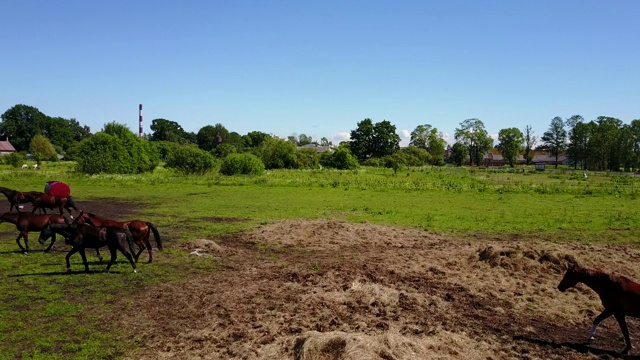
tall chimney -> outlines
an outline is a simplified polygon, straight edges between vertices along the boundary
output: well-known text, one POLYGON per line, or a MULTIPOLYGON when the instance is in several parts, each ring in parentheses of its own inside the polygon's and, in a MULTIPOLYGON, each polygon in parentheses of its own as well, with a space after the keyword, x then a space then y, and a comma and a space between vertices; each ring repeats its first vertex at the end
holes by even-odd
POLYGON ((139 137, 142 137, 143 135, 143 114, 142 116, 143 105, 141 104, 139 104, 139 137))

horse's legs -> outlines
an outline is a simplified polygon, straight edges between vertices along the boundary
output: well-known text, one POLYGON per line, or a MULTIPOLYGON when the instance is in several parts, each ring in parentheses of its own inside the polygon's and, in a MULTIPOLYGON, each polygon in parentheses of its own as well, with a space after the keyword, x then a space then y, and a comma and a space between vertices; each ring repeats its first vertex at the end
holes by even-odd
POLYGON ((87 261, 86 256, 86 252, 84 247, 80 247, 79 251, 85 268, 85 272, 89 272, 88 262, 87 261))
POLYGON ((617 313, 613 315, 615 316, 615 317, 618 322, 623 334, 625 340, 626 346, 622 351, 623 354, 627 354, 632 348, 632 345, 630 340, 628 328, 625 319, 625 315, 622 313, 617 313))
POLYGON ((145 240, 145 244, 147 248, 149 254, 149 258, 148 263, 151 263, 152 261, 152 248, 148 237, 146 237, 145 240))
POLYGON ((50 244, 45 250, 45 252, 49 252, 56 240, 56 233, 54 232, 52 236, 52 240, 50 244))
POLYGON ((138 252, 136 254, 133 250, 133 248, 130 249, 136 262, 137 262, 139 257, 144 250, 145 250, 145 246, 143 242, 144 241, 138 240, 140 241, 136 241, 136 244, 139 248, 138 252))
POLYGON ((96 248, 96 254, 100 262, 102 263, 103 259, 101 255, 100 254, 99 248, 96 248))
MULTIPOLYGON (((23 236, 24 238, 24 233, 22 232, 21 231, 19 235, 16 240, 16 241, 20 249, 23 253, 27 253, 28 252, 28 248, 26 249, 21 245, 20 240, 23 236)), ((26 237, 25 238, 25 246, 27 246, 26 237)))
POLYGON ((66 256, 66 260, 67 270, 69 272, 71 271, 70 264, 70 260, 69 260, 71 256, 72 255, 80 250, 78 248, 74 246, 68 253, 66 256))
POLYGON ((131 265, 134 273, 137 273, 136 266, 135 262, 132 255, 126 248, 124 245, 120 244, 119 249, 120 247, 120 250, 126 258, 127 258, 131 265))
POLYGON ((611 309, 606 309, 594 319, 592 328, 591 329, 587 341, 593 340, 594 339, 597 327, 601 321, 613 315, 613 311, 609 310, 611 309))
POLYGON ((111 256, 110 261, 107 266, 106 265, 105 271, 108 272, 110 268, 115 262, 117 257, 117 253, 116 248, 113 244, 108 245, 108 246, 111 256))

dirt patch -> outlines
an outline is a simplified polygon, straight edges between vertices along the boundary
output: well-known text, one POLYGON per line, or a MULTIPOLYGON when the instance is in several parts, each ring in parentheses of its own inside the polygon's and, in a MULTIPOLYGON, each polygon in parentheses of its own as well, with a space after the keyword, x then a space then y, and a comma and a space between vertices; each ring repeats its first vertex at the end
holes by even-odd
MULTIPOLYGON (((617 323, 611 318, 603 322, 594 341, 587 346, 584 342, 593 319, 602 309, 595 293, 582 285, 561 294, 556 288, 567 265, 574 262, 621 272, 638 279, 637 266, 640 250, 631 246, 608 246, 452 238, 437 236, 424 231, 367 224, 352 224, 335 221, 290 220, 262 226, 248 234, 209 239, 198 239, 177 249, 190 252, 196 250, 224 262, 224 270, 205 275, 193 275, 183 282, 156 286, 137 296, 120 319, 121 326, 136 337, 141 348, 132 356, 137 359, 400 359, 582 359, 613 358, 624 345, 617 323)), ((634 319, 628 321, 636 349, 640 348, 640 328, 634 319)))

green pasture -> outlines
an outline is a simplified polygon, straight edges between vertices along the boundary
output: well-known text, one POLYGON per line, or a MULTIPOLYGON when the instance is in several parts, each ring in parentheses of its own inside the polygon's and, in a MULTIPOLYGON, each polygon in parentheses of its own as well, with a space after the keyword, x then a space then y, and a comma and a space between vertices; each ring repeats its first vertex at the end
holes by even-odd
POLYGON ((218 264, 213 260, 193 257, 177 249, 177 244, 201 238, 215 239, 220 235, 248 230, 259 225, 292 218, 335 219, 353 222, 367 222, 419 228, 427 231, 464 237, 470 235, 491 238, 535 238, 555 241, 616 242, 636 243, 640 233, 639 178, 625 174, 589 173, 588 179, 583 179, 582 172, 569 169, 537 171, 532 169, 498 170, 437 167, 401 170, 396 174, 390 169, 363 168, 356 171, 319 170, 315 171, 286 170, 270 171, 259 177, 227 177, 216 174, 186 177, 177 175, 162 167, 147 175, 84 175, 73 172, 73 164, 61 162, 43 165, 42 171, 0 168, 0 186, 23 190, 42 190, 46 181, 57 180, 69 183, 76 201, 134 202, 142 205, 136 217, 154 222, 158 227, 168 248, 162 253, 154 252, 154 264, 139 263, 139 274, 133 274, 121 255, 110 273, 99 272, 105 265, 97 263, 93 252, 87 252, 93 273, 83 274, 80 257, 75 255, 72 263, 75 273, 65 273, 63 250, 46 255, 37 241, 37 232, 31 235, 31 254, 20 254, 14 240, 17 234, 12 224, 0 224, 0 358, 69 359, 110 359, 122 357, 135 351, 137 338, 111 325, 107 313, 118 310, 114 305, 147 287, 163 282, 177 281, 194 272, 216 271, 218 264))

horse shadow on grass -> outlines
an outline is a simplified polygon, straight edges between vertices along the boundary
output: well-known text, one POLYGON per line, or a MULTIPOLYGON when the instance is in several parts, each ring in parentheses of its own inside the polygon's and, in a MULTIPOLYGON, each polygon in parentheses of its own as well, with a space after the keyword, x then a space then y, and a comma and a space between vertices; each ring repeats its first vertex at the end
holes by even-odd
POLYGON ((87 272, 83 270, 73 271, 69 272, 65 270, 61 271, 41 272, 33 273, 17 274, 7 275, 7 277, 12 278, 30 277, 41 276, 66 276, 77 275, 92 274, 90 275, 97 274, 122 274, 126 272, 122 271, 118 271, 113 269, 107 272, 103 270, 90 270, 87 272))
POLYGON ((601 357, 604 356, 608 356, 614 358, 633 360, 640 360, 640 355, 626 355, 616 351, 603 349, 591 346, 587 343, 583 342, 557 342, 541 339, 539 339, 525 335, 517 335, 512 338, 515 340, 523 341, 541 346, 555 348, 553 349, 567 348, 583 354, 590 353, 601 357))

